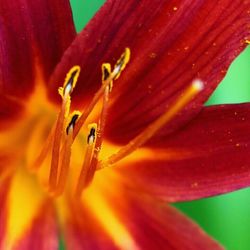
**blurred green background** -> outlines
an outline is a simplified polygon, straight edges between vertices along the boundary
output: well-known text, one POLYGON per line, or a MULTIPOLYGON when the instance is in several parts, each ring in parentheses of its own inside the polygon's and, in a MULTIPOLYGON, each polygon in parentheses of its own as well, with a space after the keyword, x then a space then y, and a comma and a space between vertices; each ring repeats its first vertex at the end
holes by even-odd
MULTIPOLYGON (((176 206, 195 220, 202 228, 230 250, 250 250, 250 215, 249 211, 250 199, 250 189, 246 189, 233 193, 196 201, 176 204, 176 206)), ((238 57, 232 65, 227 75, 208 102, 208 105, 222 103, 237 103, 250 101, 250 47, 238 57)), ((104 0, 71 0, 76 28, 78 32, 85 26, 88 21, 104 2, 104 0)), ((63 249, 62 245, 60 248, 63 249)))

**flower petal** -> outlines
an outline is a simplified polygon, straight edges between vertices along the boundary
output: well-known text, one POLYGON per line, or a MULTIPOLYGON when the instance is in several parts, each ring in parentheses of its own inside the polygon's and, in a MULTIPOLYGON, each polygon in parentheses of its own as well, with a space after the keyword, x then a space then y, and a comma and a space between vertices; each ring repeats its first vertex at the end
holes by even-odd
POLYGON ((117 208, 118 215, 121 219, 123 223, 131 232, 137 243, 140 247, 140 249, 150 250, 155 249, 197 249, 218 250, 223 248, 211 238, 197 225, 174 208, 162 202, 160 202, 154 199, 143 197, 130 195, 126 192, 123 193, 125 198, 122 202, 118 203, 119 208, 117 208))
POLYGON ((64 227, 64 240, 65 238, 66 249, 82 250, 84 247, 84 250, 93 250, 91 249, 100 250, 116 250, 118 249, 112 240, 107 234, 98 221, 84 207, 79 206, 77 210, 71 210, 71 215, 72 215, 69 219, 64 227), (75 214, 72 211, 77 212, 77 216, 72 216, 75 214))
POLYGON ((144 159, 139 159, 119 167, 115 166, 125 180, 127 178, 129 185, 135 188, 161 197, 168 201, 180 201, 196 199, 221 194, 250 186, 250 157, 249 153, 250 139, 249 131, 250 111, 250 104, 242 104, 240 105, 231 105, 207 107, 192 121, 185 127, 168 137, 163 136, 157 140, 152 141, 149 154, 144 155, 144 159))
MULTIPOLYGON (((3 249, 14 249, 20 244, 26 244, 28 238, 25 239, 25 237, 33 232, 34 236, 40 230, 36 231, 31 227, 34 227, 33 221, 38 220, 41 209, 47 201, 47 200, 36 180, 33 175, 31 176, 26 172, 22 169, 16 169, 13 176, 12 175, 6 192, 7 196, 6 201, 6 205, 3 204, 3 207, 6 207, 6 212, 3 211, 6 217, 6 220, 4 228, 3 241, 2 245, 3 249)), ((5 182, 0 179, 0 190, 5 190, 5 182)), ((33 244, 30 240, 29 244, 33 244)), ((42 230, 42 226, 40 229, 42 230)), ((45 223, 44 228, 45 230, 45 223)))
MULTIPOLYGON (((0 10, 0 97, 7 95, 13 97, 24 98, 28 96, 33 89, 35 82, 46 81, 56 65, 59 61, 63 52, 69 45, 75 36, 75 31, 69 1, 52 1, 44 0, 32 1, 22 0, 14 1, 1 1, 0 10)), ((5 112, 1 105, 0 113, 5 112)))
MULTIPOLYGON (((54 99, 57 94, 55 90, 63 81, 65 74, 73 65, 78 64, 84 66, 79 82, 73 94, 73 102, 82 104, 90 99, 95 91, 101 86, 101 63, 108 62, 114 64, 126 47, 131 48, 131 59, 125 71, 115 84, 111 99, 112 103, 107 129, 108 136, 120 142, 126 141, 137 133, 144 127, 165 111, 166 107, 189 85, 194 78, 200 78, 205 82, 206 88, 191 105, 197 107, 177 120, 187 120, 191 114, 197 113, 201 106, 224 76, 231 62, 242 50, 246 45, 245 41, 249 36, 248 24, 250 19, 248 12, 250 8, 250 2, 222 0, 216 2, 206 1, 165 1, 160 0, 154 1, 146 0, 138 1, 134 0, 122 1, 108 0, 83 31, 78 36, 66 52, 61 62, 58 66, 51 80, 51 87, 54 91, 54 99)), ((179 124, 175 121, 175 128, 179 124)))
POLYGON ((16 244, 13 250, 25 250, 29 249, 44 250, 58 250, 58 243, 59 239, 58 236, 58 232, 56 224, 56 219, 55 221, 56 216, 51 206, 51 204, 44 204, 44 205, 41 209, 37 215, 37 216, 33 221, 31 227, 24 235, 16 244))
POLYGON ((3 130, 8 129, 12 124, 13 126, 13 121, 14 121, 18 118, 20 118, 23 113, 24 108, 24 104, 18 100, 19 99, 9 97, 5 95, 1 95, 0 93, 0 131, 3 130))
MULTIPOLYGON (((7 225, 7 199, 10 182, 10 180, 8 179, 3 179, 5 180, 0 180, 1 181, 0 188, 0 202, 1 206, 0 215, 0 250, 4 250, 5 249, 4 244, 4 236, 6 235, 7 225)), ((0 176, 1 179, 1 175, 0 176)), ((1 171, 0 173, 1 174, 1 171)))
MULTIPOLYGON (((70 245, 69 249, 83 249, 79 246, 84 246, 84 249, 127 249, 131 250, 172 249, 223 249, 208 236, 195 224, 174 209, 153 198, 139 194, 133 193, 123 185, 119 176, 111 169, 106 169, 101 173, 97 173, 94 180, 89 189, 87 189, 83 195, 82 208, 79 203, 75 206, 78 210, 73 210, 72 218, 75 223, 71 223, 71 229, 71 242, 77 242, 77 245, 70 245), (93 236, 97 237, 95 242, 92 242, 93 236)), ((69 224, 65 229, 70 229, 69 224)))

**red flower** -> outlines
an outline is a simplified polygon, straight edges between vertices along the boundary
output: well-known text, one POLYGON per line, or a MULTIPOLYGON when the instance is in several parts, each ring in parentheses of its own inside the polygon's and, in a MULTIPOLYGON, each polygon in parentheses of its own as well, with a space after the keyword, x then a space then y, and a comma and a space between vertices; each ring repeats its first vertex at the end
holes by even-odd
POLYGON ((223 193, 250 186, 249 130, 250 104, 203 107, 204 103, 224 76, 231 62, 245 47, 250 35, 250 1, 194 1, 132 0, 122 1, 108 0, 83 31, 76 36, 68 1, 51 1, 43 0, 31 1, 19 0, 2 2, 0 9, 0 126, 1 130, 0 139, 0 249, 58 249, 58 238, 61 233, 68 249, 222 249, 219 245, 208 236, 196 225, 165 202, 191 200, 223 193))

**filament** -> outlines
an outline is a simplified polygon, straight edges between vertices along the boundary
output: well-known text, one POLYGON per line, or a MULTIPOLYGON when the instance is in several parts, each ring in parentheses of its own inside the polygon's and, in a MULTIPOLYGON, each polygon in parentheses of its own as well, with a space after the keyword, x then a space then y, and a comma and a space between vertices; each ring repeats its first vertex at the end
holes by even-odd
POLYGON ((75 85, 80 73, 80 68, 79 66, 75 66, 70 69, 70 70, 66 76, 63 87, 58 90, 62 98, 62 104, 61 109, 58 116, 55 128, 54 139, 52 149, 52 155, 50 171, 49 178, 49 184, 50 190, 52 193, 55 189, 57 184, 57 177, 58 173, 59 161, 61 142, 63 134, 64 125, 70 109, 71 100, 70 96, 75 86, 75 85))
POLYGON ((161 116, 157 119, 138 135, 125 146, 123 147, 117 152, 109 157, 106 161, 102 162, 101 163, 100 168, 108 166, 116 163, 122 159, 126 157, 133 152, 139 147, 146 143, 153 135, 158 132, 160 128, 161 128, 171 120, 180 111, 203 89, 203 83, 199 80, 195 80, 184 92, 176 101, 166 112, 166 113, 161 116))
POLYGON ((75 111, 71 116, 69 124, 66 129, 66 136, 63 149, 62 152, 62 156, 60 172, 57 185, 55 189, 55 195, 59 195, 62 194, 66 184, 66 182, 68 175, 70 163, 71 153, 71 148, 73 141, 73 130, 76 122, 80 114, 79 112, 75 111))
MULTIPOLYGON (((95 146, 94 149, 93 154, 88 171, 87 172, 85 180, 85 184, 84 188, 86 188, 91 182, 94 176, 98 163, 98 159, 102 146, 104 130, 105 130, 106 120, 108 109, 109 95, 112 90, 112 88, 113 82, 112 81, 108 87, 107 85, 104 91, 102 109, 97 129, 95 146)), ((102 65, 102 78, 103 82, 108 78, 111 73, 111 68, 110 64, 106 63, 102 65)))
POLYGON ((86 186, 86 183, 87 177, 89 174, 89 169, 93 155, 94 147, 95 149, 96 137, 96 132, 97 124, 90 124, 89 127, 89 134, 87 140, 87 146, 86 150, 83 164, 81 170, 76 187, 76 192, 75 190, 76 197, 80 197, 83 190, 86 186))

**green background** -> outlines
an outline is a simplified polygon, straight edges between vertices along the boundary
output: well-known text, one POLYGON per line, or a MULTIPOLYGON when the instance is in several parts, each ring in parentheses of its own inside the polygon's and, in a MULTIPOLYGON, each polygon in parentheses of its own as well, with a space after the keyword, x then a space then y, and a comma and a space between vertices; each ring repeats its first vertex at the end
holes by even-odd
MULTIPOLYGON (((233 193, 196 201, 176 204, 176 206, 200 224, 202 228, 225 246, 229 250, 250 250, 250 216, 249 212, 250 196, 250 191, 249 189, 233 192, 233 193)), ((250 48, 248 48, 234 61, 226 77, 209 100, 208 105, 222 103, 237 103, 250 101, 250 77, 249 70, 250 48)), ((71 0, 71 4, 73 9, 73 13, 77 31, 80 31, 86 24, 93 15, 104 2, 104 0, 71 0)), ((63 249, 62 245, 60 248, 63 249)))

